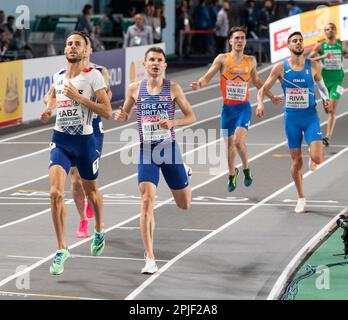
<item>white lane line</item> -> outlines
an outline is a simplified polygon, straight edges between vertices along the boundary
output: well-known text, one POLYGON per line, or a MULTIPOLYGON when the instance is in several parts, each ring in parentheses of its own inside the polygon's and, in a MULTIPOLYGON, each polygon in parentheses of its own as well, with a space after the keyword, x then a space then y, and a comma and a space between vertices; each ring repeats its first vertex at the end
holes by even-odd
POLYGON ((311 238, 293 258, 283 271, 277 280, 267 298, 267 300, 274 300, 279 299, 282 292, 286 284, 291 276, 299 266, 300 264, 315 248, 336 226, 336 221, 341 214, 347 213, 347 208, 343 210, 333 218, 331 219, 329 223, 322 228, 318 233, 311 238))
POLYGON ((104 300, 106 299, 94 298, 81 297, 73 296, 58 295, 50 294, 30 293, 12 292, 0 291, 0 296, 14 296, 31 297, 46 298, 59 299, 78 300, 104 300))
POLYGON ((0 189, 0 193, 2 193, 19 187, 36 182, 40 180, 44 179, 48 177, 48 174, 41 176, 37 178, 29 180, 26 181, 13 186, 2 189, 0 189))
MULTIPOLYGON (((126 297, 125 300, 132 300, 153 282, 163 273, 169 268, 176 262, 208 240, 227 228, 234 224, 243 218, 248 215, 263 204, 267 202, 288 189, 293 186, 294 186, 294 182, 291 183, 278 190, 250 208, 249 208, 243 212, 214 231, 210 233, 193 244, 188 248, 179 254, 171 260, 166 264, 160 268, 158 272, 152 275, 143 283, 126 297)), ((344 153, 348 151, 348 148, 345 148, 334 155, 329 159, 318 166, 317 170, 327 165, 340 156, 344 153)), ((303 175, 303 179, 304 179, 315 172, 309 171, 303 175)), ((209 183, 208 181, 202 184, 209 183)))
MULTIPOLYGON (((156 228, 156 230, 177 231, 181 231, 204 232, 210 232, 215 230, 208 229, 204 229, 188 228, 183 229, 167 228, 156 228)), ((116 229, 125 230, 140 230, 140 227, 120 227, 116 229)))

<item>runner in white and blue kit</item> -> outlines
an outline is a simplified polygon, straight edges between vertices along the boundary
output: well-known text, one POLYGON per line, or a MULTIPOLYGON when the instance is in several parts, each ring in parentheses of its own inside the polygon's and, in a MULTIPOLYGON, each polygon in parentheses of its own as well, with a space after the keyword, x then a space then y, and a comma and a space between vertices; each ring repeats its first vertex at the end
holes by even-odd
POLYGON ((299 196, 295 210, 296 214, 305 212, 305 197, 303 187, 302 166, 303 162, 302 157, 301 147, 303 136, 310 148, 310 161, 309 165, 311 170, 315 170, 318 164, 322 163, 324 156, 323 152, 322 137, 319 118, 316 108, 316 104, 314 80, 324 101, 328 109, 332 109, 332 101, 328 99, 329 95, 322 78, 320 63, 304 58, 304 54, 303 35, 299 32, 294 32, 288 38, 288 47, 291 53, 290 58, 275 65, 272 70, 270 75, 263 86, 258 93, 258 106, 256 110, 257 116, 262 117, 264 113, 264 93, 272 87, 278 78, 282 86, 284 92, 285 100, 284 125, 291 157, 291 173, 299 196))
POLYGON ((145 251, 145 265, 140 272, 146 274, 153 274, 158 270, 153 249, 153 237, 155 224, 154 215, 154 208, 156 192, 159 180, 160 169, 172 193, 178 207, 182 209, 187 209, 191 201, 191 190, 188 178, 187 170, 183 161, 179 147, 175 140, 174 127, 190 124, 197 120, 190 104, 186 98, 181 87, 176 83, 163 78, 163 73, 167 65, 165 61, 165 53, 160 47, 153 47, 147 50, 144 63, 147 74, 147 79, 130 84, 124 104, 115 114, 115 121, 127 121, 133 108, 136 103, 138 128, 140 139, 140 159, 138 165, 138 181, 141 200, 140 228, 145 251), (179 106, 184 116, 180 118, 174 119, 175 103, 179 106))
POLYGON ((54 275, 61 274, 64 270, 64 262, 70 256, 65 240, 65 225, 66 209, 64 201, 64 188, 66 179, 72 164, 76 165, 82 178, 83 188, 94 209, 96 221, 94 236, 91 247, 91 255, 100 255, 104 249, 105 243, 103 216, 103 203, 102 196, 97 187, 97 182, 99 163, 99 155, 96 149, 96 144, 92 127, 93 114, 96 113, 106 118, 110 118, 112 114, 111 106, 105 90, 105 82, 99 71, 92 68, 86 68, 84 62, 87 52, 87 38, 79 32, 73 32, 67 37, 65 50, 65 54, 68 61, 67 68, 55 74, 54 79, 54 88, 51 101, 48 101, 46 110, 41 114, 41 120, 46 123, 51 116, 53 107, 57 108, 57 116, 52 138, 49 171, 51 206, 52 216, 57 238, 58 248, 53 263, 50 268, 50 273, 54 275), (94 102, 92 97, 96 97, 96 102, 94 102), (55 106, 51 105, 55 100, 55 106))

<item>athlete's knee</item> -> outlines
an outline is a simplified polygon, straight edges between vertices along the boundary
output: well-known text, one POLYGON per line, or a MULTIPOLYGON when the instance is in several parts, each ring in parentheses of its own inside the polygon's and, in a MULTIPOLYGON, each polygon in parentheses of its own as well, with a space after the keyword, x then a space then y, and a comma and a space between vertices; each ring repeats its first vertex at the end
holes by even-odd
POLYGON ((64 198, 64 192, 58 188, 54 187, 52 187, 50 191, 50 199, 55 203, 59 203, 63 202, 64 198))
POLYGON ((90 191, 86 192, 86 196, 89 201, 93 203, 97 202, 98 198, 98 191, 96 190, 88 190, 90 191))
POLYGON ((83 187, 81 179, 72 179, 71 184, 71 191, 73 195, 79 194, 79 193, 83 192, 83 187))
POLYGON ((302 169, 303 161, 302 157, 299 157, 292 160, 292 168, 297 171, 301 170, 302 169))
POLYGON ((151 208, 153 208, 154 202, 155 202, 155 198, 152 194, 148 193, 143 193, 141 196, 141 200, 143 211, 143 212, 148 213, 152 211, 151 208))
POLYGON ((181 201, 177 202, 177 206, 181 209, 185 210, 189 209, 189 208, 191 204, 191 200, 187 198, 186 198, 181 201))
POLYGON ((316 163, 317 164, 319 164, 323 162, 324 158, 325 157, 321 154, 317 154, 319 155, 315 155, 311 156, 312 161, 316 163))
POLYGON ((238 136, 235 136, 234 139, 234 144, 236 147, 236 148, 240 149, 244 144, 244 139, 238 136))

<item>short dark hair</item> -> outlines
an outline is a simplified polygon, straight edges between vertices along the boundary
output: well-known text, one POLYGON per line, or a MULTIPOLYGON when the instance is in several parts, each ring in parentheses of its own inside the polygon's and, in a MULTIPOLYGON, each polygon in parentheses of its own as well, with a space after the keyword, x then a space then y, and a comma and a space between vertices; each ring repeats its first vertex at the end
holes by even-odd
POLYGON ((247 28, 244 26, 235 26, 231 28, 229 32, 229 38, 231 38, 235 32, 239 32, 240 31, 246 34, 244 35, 247 35, 247 28))
POLYGON ((146 60, 148 53, 152 52, 161 53, 164 57, 166 60, 166 56, 165 53, 163 49, 159 47, 152 47, 148 49, 145 53, 145 60, 146 60))
MULTIPOLYGON (((83 31, 79 31, 80 33, 86 37, 90 44, 93 49, 93 46, 94 44, 92 39, 90 35, 86 32, 82 30, 83 31)), ((88 43, 87 44, 88 46, 88 43)))
POLYGON ((92 5, 88 4, 86 4, 83 8, 82 12, 83 14, 87 14, 87 13, 91 8, 92 10, 92 5))
POLYGON ((297 31, 296 31, 292 33, 288 36, 287 42, 290 43, 291 38, 296 35, 300 35, 302 38, 303 40, 303 36, 301 32, 297 31))
POLYGON ((79 31, 74 31, 72 32, 68 35, 66 39, 67 39, 71 36, 73 35, 77 35, 81 36, 84 40, 86 44, 86 46, 88 45, 88 41, 86 35, 83 33, 79 31))

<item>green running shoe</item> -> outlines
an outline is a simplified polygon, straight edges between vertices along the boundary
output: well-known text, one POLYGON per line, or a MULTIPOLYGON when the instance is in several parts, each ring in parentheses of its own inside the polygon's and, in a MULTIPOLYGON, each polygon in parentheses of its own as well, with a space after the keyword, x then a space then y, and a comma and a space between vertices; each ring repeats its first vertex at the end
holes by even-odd
POLYGON ((94 235, 93 240, 91 244, 91 254, 94 256, 100 256, 104 249, 105 245, 105 232, 103 231, 99 233, 95 231, 94 230, 94 235))
POLYGON ((235 173, 232 177, 232 175, 229 175, 228 190, 230 192, 234 191, 236 188, 236 181, 239 171, 236 167, 235 169, 235 173))
POLYGON ((248 187, 252 184, 253 180, 253 176, 251 172, 250 168, 246 168, 248 169, 243 169, 244 177, 244 184, 247 188, 248 187))
POLYGON ((50 270, 49 270, 52 275, 60 275, 64 270, 64 264, 67 259, 70 255, 70 252, 67 250, 69 249, 61 249, 56 252, 53 263, 50 267, 50 270))

